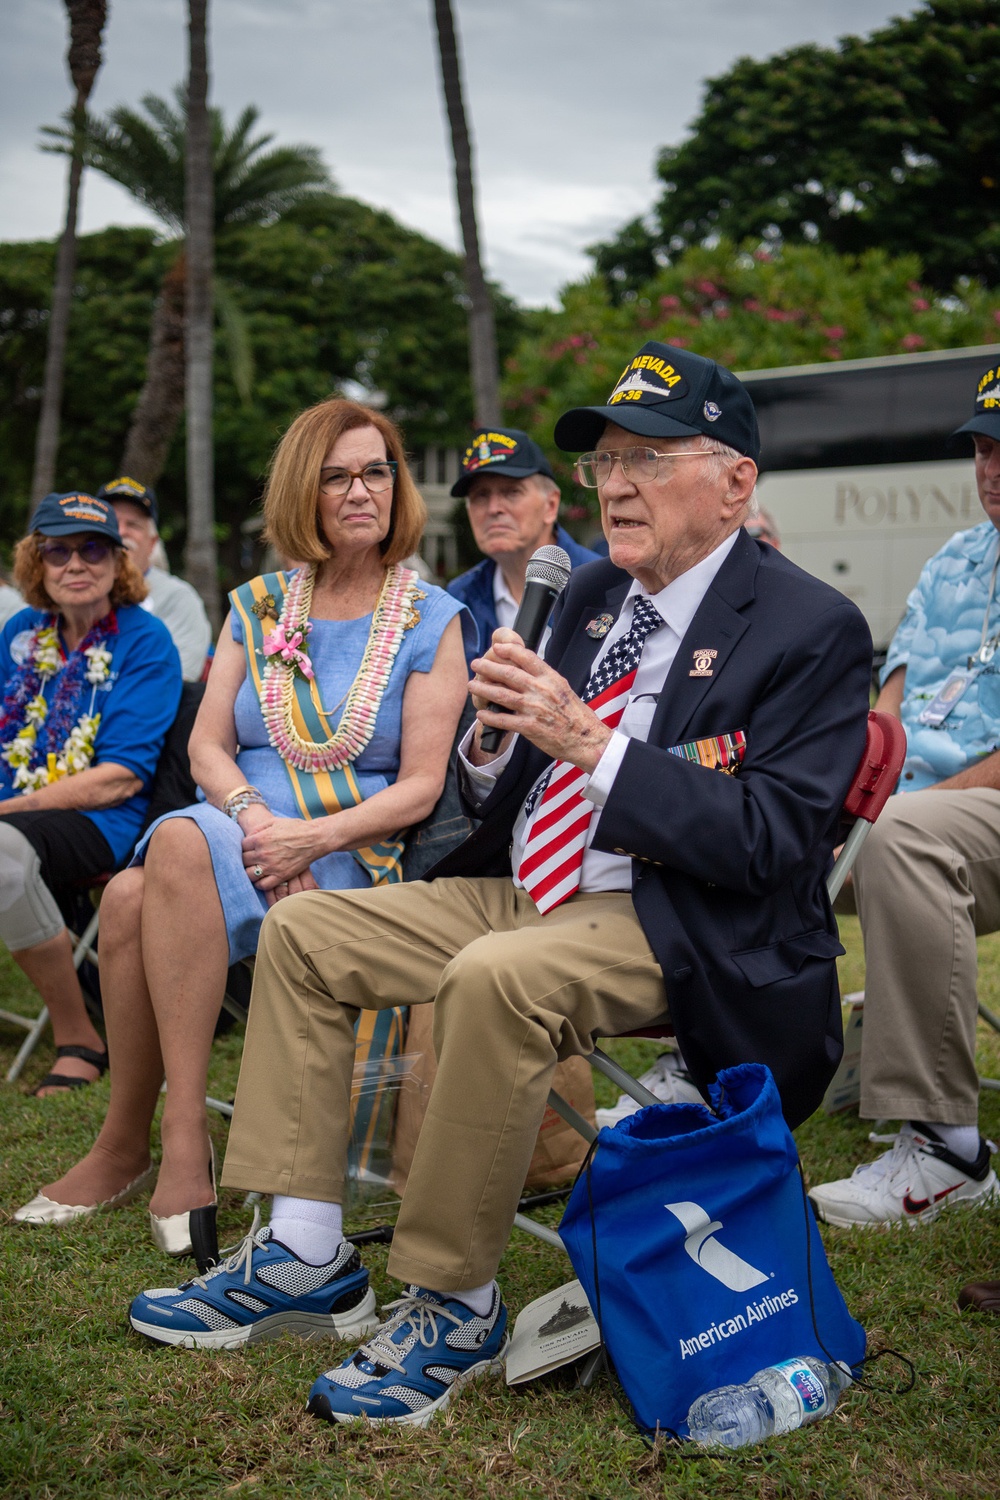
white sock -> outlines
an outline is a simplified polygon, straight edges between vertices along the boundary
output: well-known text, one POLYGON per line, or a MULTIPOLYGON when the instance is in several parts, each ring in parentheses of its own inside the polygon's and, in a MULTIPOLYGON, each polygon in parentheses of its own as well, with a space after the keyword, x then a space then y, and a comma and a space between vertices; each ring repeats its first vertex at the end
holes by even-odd
POLYGON ((449 1292, 441 1295, 458 1300, 470 1308, 472 1312, 481 1317, 485 1317, 492 1307, 495 1282, 491 1282, 483 1286, 458 1292, 449 1292))
POLYGON ((276 1194, 273 1198, 270 1224, 273 1236, 288 1248, 299 1259, 311 1265, 324 1265, 333 1260, 343 1239, 342 1204, 303 1199, 276 1194))
MULTIPOLYGON (((980 1134, 977 1125, 954 1125, 925 1122, 950 1152, 966 1162, 974 1163, 979 1153, 980 1145, 980 1134)), ((918 1130, 920 1126, 917 1122, 913 1122, 918 1130)))

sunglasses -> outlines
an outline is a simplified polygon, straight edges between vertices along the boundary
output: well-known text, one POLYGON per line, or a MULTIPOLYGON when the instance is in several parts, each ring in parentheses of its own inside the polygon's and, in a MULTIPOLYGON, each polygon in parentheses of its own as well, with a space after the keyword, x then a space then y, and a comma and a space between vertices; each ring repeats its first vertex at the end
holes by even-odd
POLYGON ((99 538, 91 537, 80 543, 72 544, 56 541, 39 545, 39 553, 44 561, 54 567, 65 566, 75 552, 84 564, 95 566, 104 562, 113 550, 112 544, 99 538))

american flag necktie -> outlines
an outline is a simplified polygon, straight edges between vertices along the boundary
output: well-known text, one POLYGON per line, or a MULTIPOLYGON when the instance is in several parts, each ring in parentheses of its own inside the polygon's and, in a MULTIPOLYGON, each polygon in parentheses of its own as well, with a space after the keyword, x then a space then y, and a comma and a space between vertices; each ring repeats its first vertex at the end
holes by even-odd
MULTIPOLYGON (((595 805, 583 797, 582 790, 588 774, 569 762, 555 760, 531 823, 517 874, 541 913, 547 912, 578 891, 587 833, 595 805)), ((612 647, 592 675, 581 698, 612 729, 616 728, 626 707, 646 637, 665 622, 644 594, 635 600, 631 627, 612 647)))

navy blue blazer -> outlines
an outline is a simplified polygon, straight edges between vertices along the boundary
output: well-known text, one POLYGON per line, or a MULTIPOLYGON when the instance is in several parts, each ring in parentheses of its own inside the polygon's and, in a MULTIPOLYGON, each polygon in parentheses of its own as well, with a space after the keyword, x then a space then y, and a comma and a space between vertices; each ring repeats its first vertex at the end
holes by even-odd
MULTIPOLYGON (((673 662, 646 741, 631 740, 594 835, 595 848, 632 857, 632 900, 644 933, 663 970, 666 1001, 685 1061, 702 1090, 721 1068, 750 1060, 766 1063, 776 1078, 786 1117, 793 1128, 818 1106, 843 1050, 835 959, 842 951, 825 886, 843 800, 864 748, 872 655, 871 636, 862 614, 847 598, 741 531, 700 606, 673 662), (668 747, 737 730, 747 733, 746 757, 734 777, 668 753, 668 747), (693 675, 695 655, 715 650, 710 676, 693 675)), ((523 739, 490 795, 475 811, 482 824, 428 876, 510 876, 509 842, 517 812, 548 757, 523 739)), ((580 693, 600 643, 585 632, 588 622, 602 612, 618 615, 632 579, 606 560, 575 570, 559 606, 546 660, 580 693)))
MULTIPOLYGON (((478 631, 478 646, 474 649, 466 644, 467 664, 487 650, 491 642, 493 633, 498 627, 493 589, 496 563, 491 559, 487 558, 453 580, 447 585, 447 592, 466 604, 475 621, 478 631)), ((596 560, 598 555, 575 541, 561 526, 556 526, 554 541, 566 551, 574 568, 596 560)))

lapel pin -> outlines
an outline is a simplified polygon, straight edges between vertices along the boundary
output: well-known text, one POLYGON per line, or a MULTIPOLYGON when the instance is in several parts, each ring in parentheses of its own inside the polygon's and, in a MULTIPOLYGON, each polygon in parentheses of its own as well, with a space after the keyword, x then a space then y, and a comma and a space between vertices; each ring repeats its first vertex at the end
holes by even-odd
POLYGON ((605 636, 611 628, 614 622, 614 617, 608 613, 602 613, 586 625, 586 632, 591 638, 599 639, 605 636))
POLYGON ((689 672, 689 676, 702 678, 713 676, 713 663, 718 654, 717 649, 707 648, 698 648, 693 651, 694 666, 689 672))

